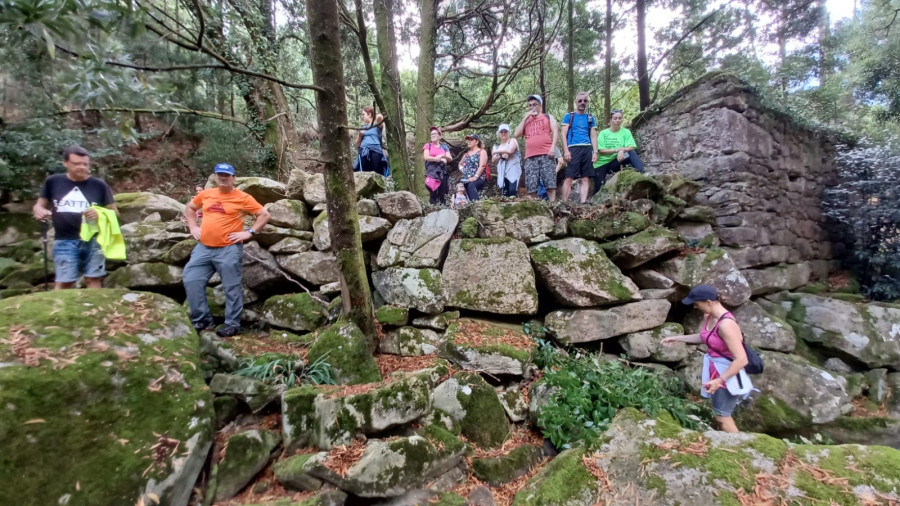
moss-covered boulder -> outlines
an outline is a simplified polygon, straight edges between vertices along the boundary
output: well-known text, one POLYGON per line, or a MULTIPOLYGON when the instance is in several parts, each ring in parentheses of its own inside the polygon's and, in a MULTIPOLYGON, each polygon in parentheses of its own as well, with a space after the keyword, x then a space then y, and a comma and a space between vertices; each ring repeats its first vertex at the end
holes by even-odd
POLYGON ((306 205, 300 200, 283 199, 278 201, 265 205, 271 216, 269 222, 271 225, 299 230, 308 231, 312 229, 311 224, 306 205))
POLYGON ((381 381, 381 376, 372 353, 374 351, 372 345, 355 324, 344 321, 338 321, 319 335, 316 341, 310 348, 307 358, 309 363, 314 363, 321 360, 330 364, 338 383, 347 384, 363 384, 381 381))
POLYGON ((449 241, 456 229, 459 219, 457 211, 449 209, 443 209, 415 219, 402 219, 396 222, 382 243, 375 261, 379 269, 395 266, 402 266, 412 268, 439 268, 449 241))
POLYGON ((676 323, 666 323, 660 326, 649 330, 627 334, 618 340, 629 359, 638 361, 649 360, 656 362, 679 362, 686 359, 691 350, 685 343, 675 343, 669 346, 664 346, 660 343, 664 337, 681 335, 685 333, 681 325, 676 323))
MULTIPOLYGON (((363 243, 378 240, 384 238, 391 229, 392 225, 387 219, 373 216, 358 215, 358 224, 360 232, 360 236, 363 243)), ((322 212, 315 220, 313 224, 314 228, 313 244, 315 248, 321 251, 331 249, 330 225, 326 213, 322 212)))
POLYGON ((278 390, 272 386, 252 378, 223 373, 217 373, 213 377, 210 383, 210 389, 214 394, 234 396, 247 404, 253 412, 258 412, 267 406, 278 398, 280 394, 278 390))
POLYGON ((389 305, 385 305, 378 308, 375 313, 376 320, 383 325, 402 326, 406 325, 409 320, 409 309, 405 307, 389 305))
POLYGON ((807 262, 783 264, 759 268, 741 270, 741 274, 747 279, 753 296, 761 295, 786 290, 793 290, 805 285, 810 281, 811 269, 807 262))
POLYGON ((302 280, 318 286, 334 282, 339 280, 339 271, 337 259, 332 253, 320 251, 308 251, 289 255, 280 255, 275 257, 277 264, 286 271, 296 276, 302 280))
MULTIPOLYGON (((791 325, 781 318, 766 311, 761 305, 754 301, 749 301, 736 308, 732 309, 732 313, 739 324, 746 342, 756 348, 790 353, 795 350, 797 343, 797 337, 791 325)), ((687 333, 695 333, 699 332, 703 323, 704 317, 701 312, 695 311, 685 317, 683 324, 687 333)))
POLYGON ((162 263, 142 263, 124 266, 112 272, 105 280, 105 285, 112 288, 129 288, 153 290, 179 288, 182 284, 182 276, 183 268, 162 263))
POLYGON ((805 505, 822 503, 852 505, 876 502, 879 497, 895 497, 900 489, 900 451, 878 446, 793 445, 766 435, 743 432, 731 434, 715 431, 699 432, 683 429, 666 414, 655 420, 648 420, 634 409, 621 410, 604 436, 606 440, 590 458, 597 474, 602 473, 613 487, 597 482, 602 488, 601 502, 614 498, 629 504, 706 504, 729 505, 761 502, 761 498, 775 503, 795 501, 805 505))
POLYGON ((531 260, 538 278, 543 286, 551 293, 556 301, 564 306, 579 307, 599 306, 639 300, 638 287, 609 260, 600 245, 593 241, 574 237, 546 242, 530 248, 531 260))
POLYGON ((461 224, 459 233, 461 238, 468 238, 466 239, 476 238, 478 234, 478 220, 475 218, 470 216, 465 219, 461 224))
MULTIPOLYGON (((766 350, 762 355, 765 362, 765 373, 751 377, 754 387, 760 390, 760 394, 742 403, 735 415, 739 427, 743 430, 775 433, 813 424, 824 424, 836 419, 844 412, 850 409, 847 382, 843 377, 820 368, 800 357, 766 350)), ((695 392, 699 392, 701 387, 702 355, 697 353, 690 356, 682 372, 684 378, 695 392)))
POLYGON ((192 238, 186 229, 171 231, 168 223, 159 221, 151 222, 137 222, 126 224, 120 227, 126 247, 126 262, 132 264, 151 262, 162 262, 171 248, 180 242, 192 238))
POLYGON ((685 295, 693 287, 699 284, 711 284, 717 287, 720 299, 725 304, 729 306, 738 306, 749 300, 751 293, 750 287, 746 279, 736 268, 729 254, 723 249, 709 249, 702 253, 694 253, 669 259, 659 263, 655 267, 656 271, 674 282, 685 295))
POLYGON ((671 303, 664 299, 649 299, 604 309, 557 310, 550 313, 545 317, 545 326, 556 338, 566 343, 577 343, 590 342, 655 328, 663 324, 671 307, 671 303))
POLYGON ((524 445, 514 449, 503 456, 490 458, 476 458, 472 460, 472 469, 475 476, 480 480, 496 487, 525 475, 538 463, 543 459, 543 451, 541 447, 529 445, 524 445))
POLYGON ((281 441, 281 435, 275 431, 259 430, 254 429, 239 433, 232 436, 226 441, 226 452, 224 458, 218 463, 217 481, 215 496, 215 501, 224 501, 234 496, 252 480, 254 476, 266 466, 271 459, 273 451, 281 441))
POLYGON ((412 324, 417 327, 427 328, 439 331, 444 331, 454 320, 458 319, 460 315, 459 311, 450 311, 437 315, 421 316, 413 319, 412 324))
POLYGON ((240 402, 234 397, 226 395, 214 398, 215 422, 216 429, 220 429, 237 418, 241 410, 240 402))
POLYGON ((160 295, 106 289, 45 292, 0 301, 0 425, 0 482, 15 485, 0 487, 0 504, 136 504, 141 497, 146 503, 153 493, 164 504, 186 504, 211 444, 214 419, 212 399, 200 372, 197 336, 180 305, 160 295))
POLYGON ((433 394, 433 404, 435 408, 445 412, 460 423, 462 433, 468 440, 481 447, 490 448, 500 446, 510 434, 510 428, 503 408, 494 389, 477 373, 459 372, 436 387, 433 394))
POLYGON ((260 320, 274 326, 301 332, 316 330, 327 322, 326 308, 323 302, 315 299, 308 293, 294 293, 296 294, 278 295, 267 298, 260 315, 260 320))
POLYGON ((166 222, 179 219, 183 214, 185 205, 167 196, 146 192, 136 192, 134 193, 119 193, 114 195, 115 204, 119 212, 119 223, 123 224, 139 222, 151 214, 159 213, 160 219, 166 222))
POLYGON ((22 267, 22 264, 11 258, 5 257, 0 257, 0 279, 2 279, 7 275, 12 272, 22 267))
POLYGON ((435 269, 417 269, 392 267, 372 273, 372 280, 376 290, 386 303, 398 306, 413 308, 426 314, 440 314, 444 308, 443 286, 442 273, 435 269))
MULTIPOLYGON (((17 269, 11 271, 0 279, 0 286, 15 289, 29 289, 33 286, 44 282, 44 272, 43 263, 19 266, 17 269)), ((52 280, 53 270, 52 263, 48 275, 49 280, 52 280)))
MULTIPOLYGON (((273 470, 277 481, 289 490, 310 491, 321 490, 324 481, 313 474, 323 468, 322 462, 328 457, 326 452, 293 455, 276 463, 273 470)), ((339 480, 339 476, 335 474, 334 479, 339 480)))
POLYGON ((268 248, 269 252, 275 255, 287 255, 295 253, 300 253, 312 250, 312 242, 294 237, 285 237, 268 248))
POLYGON ((520 325, 505 325, 482 320, 464 319, 450 325, 445 335, 446 337, 439 349, 439 355, 463 369, 494 375, 528 376, 534 372, 533 357, 537 347, 535 341, 525 335, 520 325))
POLYGON ((528 400, 525 396, 525 392, 517 388, 511 388, 504 391, 498 391, 498 397, 506 412, 507 416, 511 422, 515 423, 523 421, 528 418, 528 400))
POLYGON ((385 178, 380 174, 373 172, 354 172, 354 180, 356 192, 358 198, 370 198, 379 193, 383 193, 386 187, 385 178))
POLYGON ((715 210, 708 206, 701 206, 689 206, 682 209, 678 216, 679 219, 690 222, 703 223, 711 225, 715 225, 716 221, 716 217, 715 210))
POLYGON ((386 332, 379 344, 379 352, 404 356, 415 356, 430 355, 436 353, 439 347, 443 341, 443 337, 432 330, 406 326, 398 329, 386 332))
POLYGON ((488 239, 464 239, 451 241, 442 272, 445 301, 448 306, 500 314, 536 314, 538 307, 538 300, 534 272, 531 265, 529 252, 525 244, 512 238, 499 237, 488 239))
POLYGON ((769 297, 787 311, 787 321, 802 340, 835 353, 850 357, 870 368, 887 367, 895 370, 900 368, 900 305, 885 303, 852 303, 810 294, 792 293, 769 297))
POLYGON ((615 237, 638 233, 651 225, 650 220, 643 214, 632 211, 625 211, 615 208, 602 208, 591 218, 570 220, 568 224, 569 232, 572 236, 595 240, 604 240, 615 237))
POLYGON ((466 446, 451 434, 438 427, 429 426, 419 435, 398 438, 388 441, 370 441, 359 461, 348 470, 347 474, 339 485, 340 489, 361 497, 396 497, 421 486, 429 480, 442 474, 458 464, 462 459, 466 446))
POLYGON ((633 235, 627 236, 611 243, 604 244, 603 248, 615 264, 623 269, 632 269, 680 248, 685 245, 677 234, 666 228, 653 226, 633 235))
POLYGON ((446 371, 446 367, 440 366, 403 375, 384 385, 366 392, 343 396, 329 394, 329 388, 306 386, 289 389, 282 395, 282 417, 285 446, 290 450, 306 446, 329 449, 335 446, 348 444, 358 435, 371 435, 415 420, 427 414, 432 406, 430 395, 435 384, 446 371))
POLYGON ((546 240, 546 236, 552 232, 554 223, 553 214, 547 202, 542 200, 511 202, 496 202, 489 200, 478 200, 469 207, 473 217, 479 224, 478 237, 486 238, 501 237, 510 237, 526 243, 532 243, 538 240, 546 240))
MULTIPOLYGON (((287 188, 286 184, 272 179, 260 177, 235 177, 235 188, 246 192, 262 205, 273 203, 286 198, 287 194, 287 188)), ((214 177, 211 177, 212 185, 215 186, 215 182, 214 177)))
POLYGON ((551 461, 524 485, 516 494, 513 501, 512 505, 543 506, 586 506, 595 504, 599 494, 600 485, 597 480, 588 470, 582 461, 585 456, 585 450, 580 448, 574 448, 561 453, 551 461))
POLYGON ((375 198, 381 215, 393 224, 400 220, 411 219, 421 216, 423 213, 422 205, 417 196, 409 191, 398 191, 379 194, 375 198))
POLYGON ((600 190, 590 201, 597 203, 602 202, 605 195, 614 195, 629 200, 647 199, 656 201, 661 199, 666 193, 662 184, 651 176, 639 173, 631 169, 625 169, 615 174, 607 180, 600 190))
POLYGON ((198 241, 192 238, 190 238, 178 242, 174 245, 162 256, 161 260, 162 262, 176 265, 185 265, 190 258, 191 254, 198 243, 198 241))

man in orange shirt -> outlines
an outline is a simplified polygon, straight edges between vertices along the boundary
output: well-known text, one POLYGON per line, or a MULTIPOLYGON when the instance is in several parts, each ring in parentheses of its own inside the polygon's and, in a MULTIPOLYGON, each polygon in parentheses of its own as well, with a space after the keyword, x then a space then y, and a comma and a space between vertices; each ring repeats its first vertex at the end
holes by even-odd
POLYGON ((270 218, 270 213, 251 196, 235 187, 235 171, 231 165, 222 163, 215 166, 214 171, 218 187, 200 191, 185 207, 184 216, 192 236, 200 242, 194 249, 190 259, 183 272, 183 279, 193 325, 198 331, 211 329, 214 325, 209 309, 206 294, 206 286, 213 273, 218 272, 221 278, 226 300, 226 311, 225 324, 215 332, 222 337, 230 337, 240 333, 240 324, 243 305, 242 272, 243 243, 263 228, 270 218), (243 230, 243 217, 248 214, 255 216, 256 220, 248 230, 243 230), (202 225, 197 224, 197 210, 202 210, 202 225))

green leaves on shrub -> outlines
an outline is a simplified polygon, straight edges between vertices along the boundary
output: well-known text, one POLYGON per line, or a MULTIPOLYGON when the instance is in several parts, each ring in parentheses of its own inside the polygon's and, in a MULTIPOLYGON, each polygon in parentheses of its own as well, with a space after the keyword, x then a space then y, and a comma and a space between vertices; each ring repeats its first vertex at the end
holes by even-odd
POLYGON ((575 359, 556 357, 558 366, 546 371, 543 377, 549 386, 557 389, 552 402, 541 410, 538 419, 544 435, 558 448, 569 448, 577 442, 589 442, 597 437, 604 431, 619 409, 633 407, 643 411, 653 418, 666 409, 683 427, 697 429, 700 419, 694 415, 709 412, 702 406, 691 402, 681 397, 682 389, 678 380, 641 367, 632 368, 616 360, 604 361, 597 355, 586 355, 575 359))
POLYGON ((314 362, 303 367, 300 360, 293 360, 288 358, 267 356, 264 354, 250 362, 245 362, 242 368, 234 372, 235 375, 249 377, 272 385, 289 387, 307 384, 336 384, 330 364, 324 360, 328 354, 321 357, 314 362))

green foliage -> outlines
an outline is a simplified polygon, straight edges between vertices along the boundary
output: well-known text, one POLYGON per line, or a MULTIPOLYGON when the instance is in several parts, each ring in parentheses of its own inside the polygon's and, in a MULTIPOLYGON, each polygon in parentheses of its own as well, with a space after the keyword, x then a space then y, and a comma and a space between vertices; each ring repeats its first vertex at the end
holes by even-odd
POLYGON ((826 216, 840 225, 843 230, 840 235, 848 244, 851 253, 848 263, 857 273, 863 294, 874 300, 892 300, 900 297, 900 206, 900 183, 896 176, 900 167, 900 152, 891 146, 881 146, 863 142, 855 147, 845 146, 836 157, 838 170, 843 182, 823 192, 826 216))
POLYGON ((245 362, 241 368, 234 372, 235 375, 252 378, 272 385, 289 387, 312 384, 324 384, 331 385, 336 384, 330 364, 325 361, 327 353, 311 364, 301 367, 302 361, 281 357, 268 357, 263 355, 249 362, 245 362))
POLYGON ((588 442, 597 438, 608 425, 620 408, 632 407, 642 410, 653 418, 666 409, 683 427, 695 429, 699 427, 697 415, 706 412, 702 407, 681 397, 681 386, 678 380, 641 367, 631 368, 616 360, 604 361, 599 355, 589 354, 574 359, 570 358, 556 359, 557 368, 545 369, 544 379, 549 387, 558 389, 553 402, 543 408, 538 418, 544 434, 559 448, 569 448, 579 441, 588 442))
POLYGON ((196 165, 200 170, 198 177, 205 177, 217 163, 228 163, 237 168, 242 176, 256 176, 269 177, 273 175, 267 171, 266 166, 270 153, 251 137, 244 126, 212 119, 201 119, 193 125, 194 132, 204 140, 201 147, 193 156, 196 165))
POLYGON ((63 128, 56 122, 44 119, 36 119, 21 123, 10 128, 0 131, 0 188, 28 193, 37 193, 41 182, 47 174, 63 172, 61 150, 70 144, 80 144, 83 140, 83 131, 63 128))

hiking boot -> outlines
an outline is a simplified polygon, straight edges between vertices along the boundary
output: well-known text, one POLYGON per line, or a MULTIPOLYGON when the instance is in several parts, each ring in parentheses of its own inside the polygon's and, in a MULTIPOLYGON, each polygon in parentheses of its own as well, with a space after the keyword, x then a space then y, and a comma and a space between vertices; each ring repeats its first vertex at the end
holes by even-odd
POLYGON ((212 319, 204 322, 198 323, 194 323, 193 326, 198 333, 204 331, 212 330, 216 327, 212 319))
POLYGON ((232 337, 241 333, 241 327, 226 325, 221 326, 216 332, 217 336, 222 337, 232 337))

